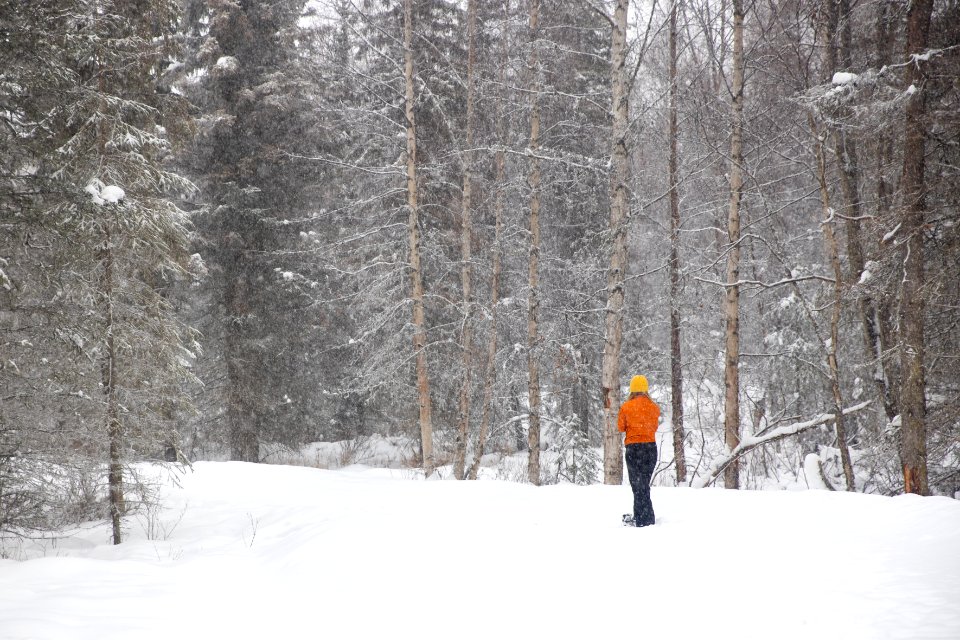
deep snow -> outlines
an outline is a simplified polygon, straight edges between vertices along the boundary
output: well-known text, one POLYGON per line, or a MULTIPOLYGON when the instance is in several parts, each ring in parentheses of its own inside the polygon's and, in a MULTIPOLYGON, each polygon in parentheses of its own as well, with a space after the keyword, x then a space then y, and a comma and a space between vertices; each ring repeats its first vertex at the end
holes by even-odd
POLYGON ((946 498, 886 497, 818 491, 726 491, 721 489, 653 488, 658 526, 642 529, 622 527, 620 519, 631 503, 629 487, 559 485, 542 487, 498 481, 423 481, 407 471, 355 466, 333 472, 301 467, 201 462, 174 481, 164 479, 165 508, 129 518, 124 545, 109 546, 107 526, 93 525, 55 543, 27 543, 6 551, 29 561, 0 560, 0 639, 291 638, 589 638, 886 639, 960 639, 960 502, 946 498))

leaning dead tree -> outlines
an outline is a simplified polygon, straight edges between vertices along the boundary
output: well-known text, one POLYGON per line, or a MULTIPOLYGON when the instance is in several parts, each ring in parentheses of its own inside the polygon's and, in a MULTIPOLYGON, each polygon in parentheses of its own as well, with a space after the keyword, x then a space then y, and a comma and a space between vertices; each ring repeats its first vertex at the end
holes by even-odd
MULTIPOLYGON (((714 482, 732 464, 738 461, 743 455, 756 448, 769 443, 786 438, 835 421, 837 417, 834 413, 825 413, 806 421, 791 423, 753 436, 745 435, 741 437, 737 446, 730 451, 712 461, 704 474, 696 477, 691 481, 691 486, 700 488, 708 486, 714 482)), ((871 399, 842 410, 841 414, 844 416, 859 412, 872 404, 875 400, 871 399)))

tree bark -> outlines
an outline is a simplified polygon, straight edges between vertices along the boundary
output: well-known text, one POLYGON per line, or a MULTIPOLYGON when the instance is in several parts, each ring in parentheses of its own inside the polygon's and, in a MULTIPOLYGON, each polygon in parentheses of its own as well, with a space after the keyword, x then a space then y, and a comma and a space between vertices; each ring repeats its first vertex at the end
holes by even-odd
POLYGON ((434 470, 433 442, 430 390, 426 356, 426 332, 420 255, 418 193, 416 156, 417 150, 414 108, 414 73, 412 39, 413 27, 413 0, 404 0, 404 60, 406 139, 406 173, 408 208, 409 257, 413 310, 413 345, 416 356, 416 372, 418 396, 422 462, 424 473, 429 477, 434 470))
MULTIPOLYGON (((108 479, 108 497, 112 529, 112 544, 117 545, 122 544, 122 516, 125 510, 122 458, 123 440, 122 424, 119 415, 120 408, 116 388, 117 356, 115 336, 116 326, 114 299, 115 280, 114 271, 115 258, 113 232, 115 204, 103 210, 103 243, 100 258, 103 269, 100 284, 100 293, 104 306, 103 314, 105 341, 101 374, 106 403, 106 426, 109 444, 108 479)), ((97 152, 101 160, 107 157, 106 145, 109 137, 108 120, 104 118, 98 126, 97 152)), ((101 96, 106 94, 106 72, 102 69, 97 83, 101 96)), ((106 106, 102 97, 99 104, 101 112, 106 112, 106 106)))
MULTIPOLYGON (((849 263, 849 278, 852 283, 858 282, 865 268, 865 253, 863 247, 861 226, 859 219, 863 215, 859 194, 860 175, 856 142, 842 130, 834 130, 835 153, 837 158, 842 196, 844 200, 845 224, 847 239, 847 255, 849 263)), ((857 306, 862 328, 864 352, 868 363, 873 369, 872 377, 879 397, 883 399, 882 404, 888 419, 892 419, 896 414, 891 398, 888 381, 883 365, 883 356, 884 350, 881 342, 877 316, 878 310, 876 301, 869 294, 863 293, 858 296, 857 306)))
POLYGON ((104 304, 105 350, 102 366, 103 385, 106 402, 106 422, 109 444, 108 486, 113 545, 119 545, 122 541, 122 516, 125 510, 122 460, 123 438, 116 387, 117 356, 115 342, 114 291, 114 252, 112 226, 112 211, 106 213, 103 250, 101 256, 103 271, 101 286, 101 294, 104 304))
POLYGON ((531 0, 529 8, 530 54, 529 68, 531 87, 530 94, 531 106, 530 135, 528 148, 530 155, 529 184, 530 190, 529 231, 528 316, 527 327, 529 424, 528 429, 528 480, 535 485, 540 485, 540 419, 541 401, 539 371, 539 268, 540 236, 539 219, 541 184, 541 171, 537 154, 539 149, 540 117, 539 94, 541 90, 538 55, 539 21, 539 0, 531 0))
POLYGON ((619 394, 620 358, 622 339, 625 276, 627 269, 627 221, 629 217, 629 157, 626 140, 629 126, 629 95, 626 62, 626 35, 629 0, 617 0, 612 24, 611 64, 612 106, 613 116, 611 150, 611 198, 610 227, 612 238, 610 265, 608 272, 601 388, 604 423, 604 483, 619 485, 623 480, 622 441, 617 425, 620 402, 619 394))
MULTIPOLYGON (((842 412, 843 401, 838 360, 839 326, 843 304, 843 273, 840 260, 838 244, 834 230, 834 219, 826 173, 826 161, 824 148, 826 133, 821 135, 812 115, 807 115, 813 136, 822 214, 823 218, 821 225, 825 248, 834 277, 829 343, 827 347, 827 361, 836 418, 834 422, 837 445, 840 452, 847 491, 855 491, 855 481, 842 412)), ((838 23, 837 6, 833 0, 824 0, 821 22, 818 27, 821 32, 823 49, 821 81, 830 82, 836 70, 836 44, 838 23)), ((843 189, 848 205, 857 206, 858 198, 850 190, 852 186, 849 182, 851 168, 841 159, 841 177, 841 182, 848 185, 843 189)), ((859 232, 856 228, 854 233, 848 233, 848 243, 854 251, 858 253, 862 271, 863 260, 859 242, 859 232)))
POLYGON ((454 465, 454 475, 456 479, 464 480, 470 417, 470 402, 473 338, 473 304, 471 251, 472 229, 473 132, 474 124, 474 83, 476 12, 476 0, 468 0, 467 9, 468 51, 467 74, 467 104, 465 146, 463 161, 462 212, 461 221, 461 276, 464 312, 461 345, 463 352, 463 379, 460 394, 460 422, 458 428, 454 465))
MULTIPOLYGON (((494 197, 494 241, 492 249, 490 324, 490 335, 487 347, 487 354, 482 411, 473 460, 469 470, 469 479, 476 480, 488 436, 494 384, 496 379, 497 325, 497 316, 501 271, 502 235, 502 224, 504 208, 504 186, 506 181, 506 163, 504 147, 506 140, 503 89, 506 85, 506 73, 509 51, 508 40, 505 34, 501 34, 501 64, 498 72, 499 88, 496 103, 496 127, 498 147, 495 153, 495 182, 497 186, 494 197)), ((504 14, 508 10, 505 1, 504 14)))
MULTIPOLYGON (((845 222, 847 256, 849 264, 848 282, 857 283, 865 269, 865 254, 861 221, 862 207, 859 193, 861 178, 857 140, 841 125, 832 130, 845 222)), ((864 354, 868 364, 874 371, 871 376, 889 420, 896 415, 889 402, 890 395, 883 367, 883 353, 877 323, 877 305, 872 296, 862 292, 857 298, 857 308, 862 328, 864 354)), ((824 82, 829 82, 838 65, 837 57, 834 52, 839 53, 839 66, 845 70, 851 67, 852 29, 849 13, 849 0, 839 0, 839 5, 835 5, 831 0, 825 0, 827 18, 824 56, 825 62, 824 82)), ((840 121, 850 116, 845 109, 841 114, 840 121)))
MULTIPOLYGON (((739 279, 741 254, 740 239, 740 214, 743 186, 743 155, 742 142, 743 120, 744 77, 743 31, 744 13, 742 0, 732 0, 733 12, 733 70, 731 128, 731 156, 729 172, 730 196, 728 218, 727 282, 724 309, 726 325, 725 336, 725 368, 724 372, 725 390, 724 425, 725 441, 728 451, 734 451, 740 443, 739 374, 739 279)), ((739 489, 739 459, 733 459, 724 471, 724 484, 727 489, 739 489)))
POLYGON ((668 131, 670 150, 669 161, 670 217, 671 250, 670 255, 670 292, 671 378, 671 412, 676 479, 678 485, 685 483, 687 476, 684 443, 683 408, 683 389, 680 316, 679 310, 680 300, 680 264, 679 260, 680 230, 678 157, 677 90, 677 5, 680 0, 674 0, 670 13, 669 56, 669 116, 668 131))
MULTIPOLYGON (((883 407, 888 421, 892 421, 899 413, 899 374, 896 367, 896 359, 887 355, 893 352, 897 340, 892 324, 895 293, 889 292, 877 301, 873 323, 877 333, 875 349, 880 356, 875 377, 883 381, 883 386, 877 388, 882 392, 883 407)), ((876 149, 877 165, 876 191, 877 201, 877 220, 889 220, 890 199, 891 195, 885 174, 885 167, 891 164, 893 152, 891 136, 885 130, 878 136, 876 149)), ((886 65, 892 60, 889 44, 892 34, 891 16, 893 3, 889 0, 883 0, 878 5, 876 27, 877 56, 876 61, 878 67, 886 65)))
POLYGON ((847 491, 856 491, 852 463, 848 446, 842 410, 843 402, 837 353, 839 340, 839 326, 843 301, 843 279, 837 240, 834 231, 833 212, 831 208, 829 190, 826 177, 826 163, 824 155, 824 142, 815 124, 812 115, 809 120, 815 140, 815 153, 823 219, 821 226, 825 247, 834 276, 833 297, 830 325, 830 336, 827 348, 827 360, 834 406, 835 419, 834 424, 838 447, 840 451, 847 491))
POLYGON ((238 245, 243 243, 239 236, 235 236, 226 242, 230 243, 230 257, 225 265, 224 307, 227 313, 224 346, 228 385, 227 394, 227 417, 232 461, 260 462, 259 439, 257 420, 250 392, 251 363, 245 358, 245 325, 250 313, 248 298, 250 294, 249 277, 245 271, 245 249, 238 245))
MULTIPOLYGON (((926 61, 914 58, 906 68, 905 86, 913 91, 906 104, 903 161, 901 180, 903 233, 907 236, 899 316, 901 335, 901 371, 903 378, 901 393, 901 455, 905 493, 929 494, 927 466, 924 352, 925 348, 924 250, 925 198, 925 97, 926 61)), ((910 5, 907 16, 907 33, 906 54, 907 58, 926 52, 933 0, 914 0, 910 5)))

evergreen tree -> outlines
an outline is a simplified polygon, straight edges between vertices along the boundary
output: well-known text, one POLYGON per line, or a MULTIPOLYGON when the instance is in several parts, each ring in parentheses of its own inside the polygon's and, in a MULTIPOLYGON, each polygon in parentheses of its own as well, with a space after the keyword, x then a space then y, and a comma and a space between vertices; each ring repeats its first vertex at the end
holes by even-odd
POLYGON ((316 105, 317 91, 309 70, 311 33, 297 23, 305 14, 303 0, 239 3, 216 0, 208 3, 208 11, 194 18, 195 43, 190 66, 198 70, 179 79, 177 86, 197 104, 202 113, 194 145, 180 156, 180 162, 203 189, 194 215, 197 231, 196 249, 203 258, 208 274, 199 288, 206 293, 204 302, 185 311, 198 320, 211 356, 206 366, 207 388, 218 397, 211 406, 220 407, 225 423, 219 432, 197 425, 200 440, 227 441, 232 459, 259 462, 270 452, 260 450, 263 443, 297 444, 324 436, 325 424, 336 410, 325 391, 334 372, 321 357, 337 335, 340 311, 318 303, 330 294, 328 284, 311 257, 328 221, 323 211, 332 188, 325 183, 324 165, 316 161, 326 143, 326 133, 316 105))
MULTIPOLYGON (((15 141, 2 201, 10 223, 4 225, 2 243, 9 267, 3 307, 10 310, 3 341, 14 348, 1 373, 13 395, 3 400, 3 431, 15 438, 11 464, 21 466, 18 483, 4 488, 22 496, 32 474, 65 475, 50 486, 50 495, 36 495, 34 505, 63 493, 75 475, 105 465, 114 544, 122 540, 121 518, 125 511, 124 462, 179 446, 173 418, 193 354, 192 333, 177 321, 163 293, 173 279, 186 272, 186 217, 171 200, 191 191, 193 185, 164 167, 171 148, 166 131, 184 114, 181 99, 158 91, 158 79, 172 53, 169 39, 178 16, 176 4, 160 0, 135 4, 103 1, 61 0, 27 6, 5 3, 3 15, 18 25, 4 82, 10 89, 7 113, 15 141)), ((64 513, 54 508, 46 514, 57 520, 64 513)))

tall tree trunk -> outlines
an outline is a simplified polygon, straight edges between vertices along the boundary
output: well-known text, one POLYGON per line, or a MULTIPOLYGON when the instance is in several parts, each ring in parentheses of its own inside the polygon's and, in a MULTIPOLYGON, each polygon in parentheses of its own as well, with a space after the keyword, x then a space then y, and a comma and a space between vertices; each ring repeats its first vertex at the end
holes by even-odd
MULTIPOLYGON (((862 215, 862 208, 859 196, 860 174, 856 142, 842 130, 834 130, 835 151, 838 162, 841 192, 844 200, 844 209, 850 282, 857 283, 865 269, 865 253, 863 248, 861 224, 859 219, 862 215)), ((877 316, 878 312, 877 303, 870 294, 863 293, 858 296, 857 303, 862 329, 864 351, 868 364, 874 369, 872 376, 878 395, 881 399, 888 419, 892 419, 896 414, 891 403, 888 379, 884 372, 883 363, 884 350, 881 342, 877 316)))
MULTIPOLYGON (((844 207, 847 253, 849 264, 849 282, 857 283, 865 269, 865 252, 863 247, 861 218, 862 208, 859 194, 861 177, 857 141, 845 127, 833 127, 833 141, 844 207)), ((888 419, 892 419, 895 415, 889 402, 890 395, 887 381, 883 368, 883 353, 877 323, 877 305, 872 296, 862 292, 858 297, 857 304, 862 327, 864 352, 868 365, 874 369, 872 376, 878 395, 882 400, 888 419)), ((829 6, 825 58, 827 63, 824 78, 829 82, 837 66, 833 43, 838 43, 839 65, 847 71, 851 65, 852 29, 850 17, 849 0, 840 0, 835 9, 832 0, 825 0, 829 6), (839 17, 833 12, 839 11, 839 17)), ((844 112, 839 119, 843 120, 850 115, 844 112)))
POLYGON ((458 428, 454 465, 455 478, 461 480, 465 478, 465 466, 470 416, 470 402, 473 338, 473 308, 471 251, 472 229, 472 196, 474 105, 474 83, 476 12, 476 0, 468 0, 467 8, 468 36, 467 91, 466 135, 463 168, 461 241, 462 264, 461 272, 464 312, 461 345, 463 352, 463 379, 460 394, 460 422, 458 428))
POLYGON ((842 463, 847 490, 853 492, 856 488, 852 462, 847 441, 845 424, 842 411, 843 401, 838 360, 839 328, 843 303, 843 277, 837 241, 833 230, 832 213, 830 209, 825 174, 825 163, 821 146, 819 162, 821 169, 822 182, 821 189, 825 197, 825 220, 823 224, 823 233, 834 275, 834 297, 830 325, 830 344, 828 350, 828 362, 835 409, 835 430, 842 463))
MULTIPOLYGON (((494 384, 496 379, 497 327, 497 313, 501 272, 502 234, 502 224, 504 208, 504 187, 506 180, 506 170, 505 151, 506 131, 504 113, 503 89, 506 85, 506 72, 509 53, 508 40, 505 33, 501 33, 501 62, 498 73, 499 87, 496 102, 496 127, 498 146, 495 156, 495 178, 494 213, 495 219, 492 258, 490 321, 490 336, 488 341, 482 412, 474 453, 474 457, 469 470, 469 479, 476 480, 488 436, 494 384)), ((507 1, 504 5, 504 15, 508 13, 507 1)))
POLYGON ((227 417, 232 461, 260 462, 258 425, 250 390, 251 364, 245 356, 246 352, 245 320, 250 314, 249 298, 250 292, 249 277, 245 270, 246 251, 240 245, 243 241, 236 236, 226 242, 238 244, 230 247, 231 256, 225 266, 224 307, 227 313, 225 332, 224 350, 227 373, 227 417))
POLYGON ((539 372, 539 329, 538 325, 539 305, 539 266, 540 236, 539 219, 541 184, 541 171, 538 157, 540 128, 540 117, 539 94, 541 90, 538 55, 539 23, 539 0, 530 0, 529 15, 530 47, 531 46, 529 67, 531 87, 530 91, 531 109, 530 135, 528 148, 530 155, 529 185, 531 189, 529 219, 529 278, 527 337, 528 357, 528 391, 529 413, 528 442, 528 480, 535 485, 540 485, 540 418, 541 402, 539 372))
POLYGON ((680 0, 674 0, 670 13, 669 58, 669 116, 668 131, 670 150, 669 158, 670 224, 671 247, 670 254, 670 292, 671 388, 673 444, 676 470, 676 477, 678 485, 685 483, 687 476, 684 443, 683 408, 683 384, 681 351, 680 306, 680 264, 679 260, 680 230, 678 157, 677 90, 677 5, 680 0))
POLYGON ((404 59, 406 138, 407 161, 406 166, 408 210, 409 258, 413 308, 413 345, 416 356, 416 371, 421 441, 422 465, 426 476, 432 475, 434 467, 432 423, 430 391, 426 357, 426 333, 419 239, 418 193, 416 155, 417 149, 414 110, 414 76, 412 43, 413 25, 413 0, 404 0, 404 59))
MULTIPOLYGON (((875 376, 883 381, 883 386, 879 388, 887 420, 892 421, 899 413, 899 375, 896 369, 896 359, 885 355, 892 352, 896 339, 893 323, 894 292, 889 292, 876 303, 874 326, 877 332, 876 342, 878 346, 874 347, 880 355, 875 376)), ((876 150, 877 166, 876 194, 877 198, 877 220, 889 220, 890 189, 887 184, 885 169, 891 162, 893 152, 891 136, 884 130, 878 137, 876 150)), ((882 0, 878 5, 876 26, 877 56, 876 61, 878 66, 890 64, 891 56, 889 44, 892 34, 891 16, 892 10, 892 0, 882 0)))
MULTIPOLYGON (((830 325, 830 336, 827 351, 828 368, 834 405, 834 422, 838 448, 840 453, 847 491, 856 491, 855 482, 842 411, 843 401, 838 360, 839 326, 843 304, 843 274, 839 254, 838 244, 834 230, 834 219, 826 173, 826 161, 824 148, 826 133, 821 135, 812 115, 808 113, 808 121, 814 136, 817 173, 823 219, 821 225, 825 248, 834 275, 833 301, 830 325)), ((821 78, 823 82, 830 82, 836 70, 837 6, 834 0, 825 0, 818 28, 821 32, 823 48, 821 78)), ((848 234, 848 243, 852 242, 854 250, 859 253, 862 266, 862 251, 859 246, 859 229, 853 234, 848 234)), ((857 206, 858 197, 849 191, 851 184, 843 189, 847 203, 857 206)), ((851 168, 847 165, 840 168, 842 182, 848 182, 851 168)))
MULTIPOLYGON (((104 217, 103 242, 100 258, 103 269, 100 286, 100 292, 104 307, 103 314, 105 337, 105 345, 101 374, 106 403, 106 426, 109 444, 108 481, 108 497, 111 519, 113 545, 119 545, 122 541, 122 516, 125 510, 122 459, 123 439, 122 426, 119 415, 119 403, 116 390, 117 358, 115 336, 116 323, 114 299, 115 278, 114 274, 115 258, 113 233, 115 212, 113 206, 101 212, 104 217)), ((98 125, 98 153, 101 160, 107 156, 107 141, 110 136, 108 121, 105 117, 98 125)), ((106 70, 100 70, 98 86, 101 96, 106 94, 106 70)), ((108 111, 102 97, 99 104, 101 113, 108 111)))
POLYGON ((610 266, 608 271, 601 387, 604 419, 604 483, 620 485, 623 480, 622 442, 617 426, 620 403, 619 393, 620 357, 622 338, 625 275, 627 270, 627 237, 629 210, 629 158, 626 139, 629 126, 629 91, 626 64, 626 35, 629 0, 617 0, 611 28, 612 35, 611 56, 612 109, 613 113, 611 151, 611 200, 610 227, 612 235, 610 266))
POLYGON ((818 130, 812 116, 807 116, 815 139, 815 154, 817 165, 817 177, 820 191, 823 220, 821 224, 825 247, 834 276, 833 299, 830 326, 830 336, 827 348, 827 357, 829 376, 834 403, 835 431, 841 458, 847 491, 855 491, 854 473, 848 446, 842 409, 843 402, 837 353, 839 340, 839 326, 843 301, 843 279, 837 240, 833 228, 834 223, 826 174, 826 163, 824 155, 824 141, 818 130))
MULTIPOLYGON (((733 12, 733 73, 731 129, 731 156, 729 172, 730 196, 728 216, 728 230, 727 279, 724 308, 726 324, 725 337, 725 401, 724 420, 725 442, 728 450, 732 451, 740 444, 739 367, 739 282, 741 251, 740 212, 743 187, 743 151, 742 146, 744 83, 743 25, 744 19, 743 0, 732 0, 733 12)), ((739 489, 739 460, 733 460, 724 471, 724 483, 726 488, 739 489)))
MULTIPOLYGON (((929 494, 927 467, 924 350, 924 320, 925 306, 924 291, 925 153, 926 62, 918 58, 907 65, 905 85, 914 90, 906 105, 902 182, 903 232, 907 237, 899 316, 901 334, 901 366, 903 381, 901 392, 901 454, 905 493, 929 494)), ((914 0, 908 9, 906 54, 907 58, 926 52, 933 0, 914 0)))
POLYGON ((121 519, 125 509, 122 460, 123 438, 122 427, 119 415, 119 405, 116 389, 117 357, 115 341, 114 292, 114 252, 112 226, 113 211, 108 211, 104 232, 104 242, 101 257, 103 268, 101 287, 101 294, 104 302, 105 350, 102 366, 102 375, 106 406, 106 424, 109 442, 108 486, 113 545, 119 545, 122 541, 121 519))

